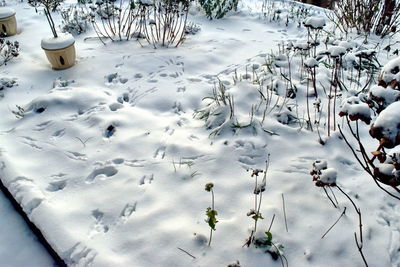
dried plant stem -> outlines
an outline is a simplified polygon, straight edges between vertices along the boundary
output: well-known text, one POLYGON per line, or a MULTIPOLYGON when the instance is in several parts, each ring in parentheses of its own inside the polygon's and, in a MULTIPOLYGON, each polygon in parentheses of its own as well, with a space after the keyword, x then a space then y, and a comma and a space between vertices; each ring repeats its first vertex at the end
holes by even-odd
POLYGON ((357 247, 365 265, 366 266, 368 267, 368 263, 367 263, 366 259, 362 250, 363 246, 363 241, 362 222, 362 218, 361 211, 357 206, 350 196, 346 193, 337 185, 336 184, 336 188, 349 199, 358 215, 359 223, 359 234, 358 236, 356 232, 354 232, 355 240, 357 247))
POLYGON ((339 217, 335 222, 324 234, 321 238, 322 240, 330 231, 339 221, 345 214, 347 207, 345 207, 343 211, 339 217))
POLYGON ((282 192, 281 197, 282 195, 282 201, 283 209, 285 224, 286 231, 288 232, 288 228, 287 221, 286 213, 285 202, 284 195, 282 192))

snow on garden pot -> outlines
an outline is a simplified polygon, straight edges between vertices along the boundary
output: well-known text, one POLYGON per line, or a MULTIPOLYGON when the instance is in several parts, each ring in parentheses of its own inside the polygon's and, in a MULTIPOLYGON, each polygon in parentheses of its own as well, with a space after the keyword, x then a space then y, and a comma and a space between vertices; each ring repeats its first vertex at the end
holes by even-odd
POLYGON ((15 15, 16 13, 12 8, 4 7, 0 7, 0 35, 5 36, 11 36, 16 34, 17 32, 17 24, 15 15))
POLYGON ((74 65, 76 57, 75 46, 74 47, 75 40, 72 35, 68 34, 62 34, 64 35, 59 34, 58 37, 53 37, 53 36, 42 39, 41 44, 42 49, 44 50, 48 59, 51 64, 53 69, 61 70, 66 69, 74 65))

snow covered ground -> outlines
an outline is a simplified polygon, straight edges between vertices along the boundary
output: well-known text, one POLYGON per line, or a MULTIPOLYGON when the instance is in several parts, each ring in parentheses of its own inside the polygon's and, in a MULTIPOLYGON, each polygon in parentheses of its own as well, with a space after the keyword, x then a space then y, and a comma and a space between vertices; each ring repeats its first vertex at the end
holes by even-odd
MULTIPOLYGON (((272 21, 261 13, 261 1, 242 1, 239 11, 223 19, 210 21, 195 7, 190 13, 189 20, 201 25, 201 32, 191 36, 178 48, 162 48, 142 47, 135 41, 109 43, 105 46, 96 39, 93 30, 76 37, 77 62, 74 67, 61 71, 52 71, 40 46, 41 38, 51 33, 43 14, 37 14, 26 3, 14 2, 7 3, 17 11, 19 34, 9 38, 21 42, 21 55, 0 69, 1 77, 15 78, 19 85, 3 90, 4 97, 0 99, 0 177, 49 242, 69 266, 226 266, 237 261, 243 266, 281 266, 280 260, 274 260, 263 248, 243 247, 253 228, 254 220, 246 215, 254 205, 254 179, 252 170, 264 168, 269 155, 270 161, 260 211, 264 219, 259 219, 257 237, 267 231, 274 216, 271 231, 274 243, 284 245, 282 252, 291 266, 364 266, 354 240, 354 233, 358 231, 358 216, 349 200, 333 187, 338 204, 334 207, 322 188, 314 186, 310 173, 314 160, 326 160, 329 166, 337 171, 337 184, 356 201, 362 212, 364 245, 363 252, 370 266, 400 266, 400 210, 398 201, 381 191, 360 167, 332 123, 328 137, 327 122, 328 101, 326 97, 334 57, 319 57, 318 86, 322 110, 320 116, 313 105, 312 84, 306 82, 307 70, 302 65, 305 55, 288 54, 292 65, 288 66, 287 48, 289 42, 300 50, 308 40, 307 30, 293 19, 287 27, 285 17, 272 21), (209 232, 205 212, 211 204, 211 195, 203 189, 208 182, 213 182, 218 221, 211 245, 207 246, 209 232), (307 129, 307 105, 311 106, 311 119, 321 116, 319 128, 307 129), (234 108, 214 100, 225 89, 228 96, 233 96, 234 108), (296 87, 296 98, 287 97, 288 75, 296 87), (325 237, 321 238, 346 208, 346 213, 325 237), (265 83, 260 87, 261 77, 265 83)), ((357 52, 375 48, 381 65, 394 56, 381 51, 384 44, 376 37, 366 45, 363 38, 353 36, 327 40, 323 33, 318 51, 326 49, 332 54, 346 53, 346 63, 356 58, 357 52)), ((28 258, 22 263, 14 260, 20 252, 18 246, 8 246, 2 241, 0 251, 8 251, 0 259, 0 266, 23 266, 31 262, 28 258)), ((40 266, 47 266, 51 261, 33 245, 28 247, 40 266)), ((356 90, 358 84, 369 79, 363 71, 358 81, 345 80, 345 84, 356 90)), ((323 17, 322 9, 309 7, 308 16, 323 17)), ((287 3, 278 8, 285 13, 298 6, 287 3)), ((346 96, 340 92, 334 111, 338 114, 340 103, 346 96)), ((356 70, 345 70, 342 77, 356 77, 356 70)), ((362 126, 362 137, 368 139, 368 126, 362 126)), ((371 152, 377 147, 371 139, 367 144, 371 152)), ((1 224, 8 227, 13 223, 2 220, 1 224)), ((315 18, 311 23, 321 25, 321 20, 315 18)), ((12 214, 6 206, 1 213, 12 214)), ((269 9, 277 8, 281 0, 269 9)), ((333 27, 328 22, 327 33, 333 27)), ((343 120, 336 116, 337 124, 343 120)))

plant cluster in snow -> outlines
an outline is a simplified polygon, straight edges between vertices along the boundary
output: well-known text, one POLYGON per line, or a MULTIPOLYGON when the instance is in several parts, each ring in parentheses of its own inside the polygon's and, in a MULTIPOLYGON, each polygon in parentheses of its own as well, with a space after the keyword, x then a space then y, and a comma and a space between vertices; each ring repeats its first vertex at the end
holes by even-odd
POLYGON ((312 176, 316 186, 320 187, 327 186, 335 186, 336 184, 337 173, 336 169, 332 168, 328 168, 328 165, 326 161, 322 160, 315 160, 313 164, 313 168, 310 173, 312 176))

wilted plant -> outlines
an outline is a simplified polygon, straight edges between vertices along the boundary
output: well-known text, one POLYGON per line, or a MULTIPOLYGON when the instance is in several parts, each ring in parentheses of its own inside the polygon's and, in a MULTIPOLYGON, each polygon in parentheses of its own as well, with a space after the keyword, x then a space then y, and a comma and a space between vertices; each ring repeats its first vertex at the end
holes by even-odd
POLYGON ((256 169, 252 170, 252 174, 251 175, 254 179, 254 188, 253 192, 254 196, 254 208, 250 209, 250 210, 247 214, 247 216, 252 218, 254 221, 254 226, 251 232, 244 245, 245 246, 249 247, 251 244, 255 242, 255 235, 257 231, 257 226, 259 218, 260 219, 264 219, 261 213, 262 195, 266 188, 266 177, 269 165, 269 154, 267 160, 265 170, 260 169, 256 169), (261 182, 258 181, 259 175, 260 175, 263 174, 263 176, 261 182))
POLYGON ((211 192, 212 199, 211 200, 211 207, 208 207, 206 211, 206 213, 207 219, 205 220, 208 224, 210 228, 210 233, 208 245, 209 246, 211 245, 212 235, 214 233, 212 232, 216 230, 216 223, 218 223, 218 221, 216 217, 218 214, 214 207, 215 203, 214 202, 214 194, 213 187, 214 187, 213 183, 208 183, 205 185, 205 189, 207 192, 211 192))
POLYGON ((85 7, 78 5, 72 5, 67 8, 61 10, 62 24, 62 31, 70 33, 76 35, 86 32, 87 28, 89 27, 91 18, 89 12, 86 7, 85 7))

